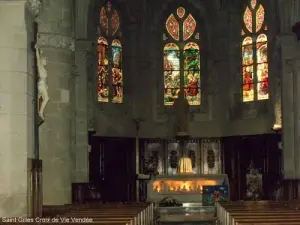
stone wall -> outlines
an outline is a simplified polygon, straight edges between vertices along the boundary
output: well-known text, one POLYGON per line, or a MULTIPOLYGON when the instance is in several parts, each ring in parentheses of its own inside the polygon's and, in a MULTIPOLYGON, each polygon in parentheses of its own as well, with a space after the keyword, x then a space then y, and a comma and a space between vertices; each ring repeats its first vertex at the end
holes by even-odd
POLYGON ((27 212, 27 158, 34 158, 33 104, 33 86, 32 55, 30 46, 33 39, 31 22, 33 21, 26 7, 26 1, 13 1, 1 1, 0 12, 0 22, 2 31, 0 37, 0 114, 0 166, 0 217, 19 216, 26 216, 27 212))
POLYGON ((71 125, 71 101, 70 92, 72 89, 72 76, 73 72, 72 67, 74 64, 74 55, 73 51, 75 47, 73 36, 73 1, 69 0, 48 0, 43 2, 43 9, 38 19, 39 24, 38 45, 41 49, 47 58, 47 64, 46 68, 48 75, 48 89, 50 100, 45 111, 45 118, 46 122, 40 127, 40 156, 43 161, 43 205, 59 205, 71 203, 71 144, 72 140, 71 125))
MULTIPOLYGON (((261 101, 250 103, 241 103, 241 94, 240 35, 244 5, 237 1, 232 1, 230 5, 221 4, 217 1, 202 2, 190 0, 185 3, 196 11, 200 17, 200 24, 204 31, 201 35, 202 55, 203 96, 204 100, 203 105, 190 111, 190 133, 195 137, 213 137, 237 135, 247 135, 265 133, 270 133, 276 119, 281 118, 281 112, 275 113, 275 108, 280 108, 280 97, 275 96, 280 82, 280 47, 276 45, 276 35, 278 35, 278 14, 276 7, 272 6, 269 1, 264 1, 268 25, 269 39, 270 61, 270 99, 266 101, 261 101)), ((93 102, 94 110, 89 114, 94 122, 89 124, 91 128, 95 129, 100 136, 135 136, 132 119, 138 117, 146 119, 141 128, 141 136, 150 138, 161 137, 173 137, 173 130, 174 116, 163 105, 162 46, 162 32, 167 8, 179 2, 177 1, 138 1, 132 0, 127 4, 123 4, 121 0, 119 6, 122 22, 122 32, 124 36, 124 104, 118 105, 93 102)), ((96 72, 95 67, 89 67, 89 96, 95 99, 96 91, 96 72)), ((90 40, 94 41, 98 18, 96 18, 100 5, 92 5, 94 17, 90 18, 90 40)), ((91 64, 96 63, 95 53, 89 60, 91 64)))
POLYGON ((291 0, 284 1, 280 0, 279 3, 281 21, 280 25, 281 33, 279 41, 282 51, 282 56, 281 60, 282 66, 281 70, 282 74, 282 100, 283 114, 283 156, 283 170, 285 179, 300 179, 300 165, 299 161, 300 157, 300 147, 299 143, 300 129, 300 106, 299 102, 300 92, 300 79, 299 81, 300 73, 300 48, 299 41, 297 41, 296 36, 292 31, 292 26, 300 21, 300 12, 299 14, 300 6, 299 1, 291 0))

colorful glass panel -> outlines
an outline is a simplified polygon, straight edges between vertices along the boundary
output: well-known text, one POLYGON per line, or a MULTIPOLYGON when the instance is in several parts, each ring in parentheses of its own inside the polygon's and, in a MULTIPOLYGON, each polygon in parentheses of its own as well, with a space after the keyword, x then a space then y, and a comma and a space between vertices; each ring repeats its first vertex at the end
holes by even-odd
POLYGON ((196 26, 197 25, 196 21, 192 15, 190 13, 184 21, 183 24, 183 40, 185 41, 189 39, 193 34, 195 32, 196 26))
POLYGON ((120 27, 120 19, 117 11, 113 9, 110 0, 106 6, 101 8, 100 13, 100 28, 104 36, 101 36, 98 40, 98 71, 97 69, 98 77, 98 102, 107 102, 112 101, 112 103, 123 103, 123 94, 122 53, 122 49, 121 40, 115 39, 110 42, 107 40, 111 40, 112 37, 116 36, 120 37, 120 32, 118 32, 120 27), (111 57, 110 59, 109 53, 111 53, 111 57))
POLYGON ((119 28, 120 22, 119 16, 116 10, 113 10, 111 17, 111 21, 112 35, 115 35, 119 28))
POLYGON ((253 29, 252 27, 253 23, 253 17, 252 13, 249 8, 250 7, 247 7, 244 13, 243 20, 244 20, 244 24, 247 30, 252 33, 253 29))
POLYGON ((264 22, 265 16, 265 11, 263 6, 261 5, 260 5, 256 13, 256 32, 260 31, 260 30, 262 27, 264 22))
POLYGON ((105 35, 108 35, 108 19, 105 8, 103 6, 100 11, 100 27, 103 33, 104 31, 105 35))
MULTIPOLYGON (((200 48, 198 44, 194 42, 182 42, 186 41, 192 37, 196 40, 200 40, 200 34, 196 30, 197 22, 191 14, 187 14, 184 8, 178 7, 176 12, 178 17, 176 17, 172 14, 166 19, 166 30, 174 42, 167 43, 164 47, 164 105, 168 106, 173 105, 175 100, 176 100, 181 88, 185 91, 185 95, 190 105, 200 105, 201 101, 200 84, 200 48), (182 60, 179 56, 183 56, 182 60)), ((169 40, 165 36, 163 33, 163 41, 169 40)))
POLYGON ((122 64, 122 48, 121 43, 119 40, 115 39, 112 42, 112 63, 113 61, 112 70, 112 102, 115 103, 123 103, 123 83, 122 64))
POLYGON ((267 36, 264 34, 260 34, 257 39, 256 44, 257 52, 256 56, 257 54, 257 63, 261 63, 266 62, 268 61, 267 48, 267 36))
POLYGON ((108 44, 106 39, 102 37, 101 36, 98 40, 98 88, 98 101, 101 102, 108 102, 109 90, 108 68, 109 61, 108 60, 108 44))
POLYGON ((179 40, 179 24, 177 20, 176 19, 172 13, 167 20, 166 23, 166 29, 167 31, 173 39, 178 40, 179 40))
POLYGON ((114 39, 112 42, 112 46, 115 47, 122 47, 121 43, 118 39, 114 39))
POLYGON ((247 7, 244 14, 243 19, 246 29, 242 30, 241 37, 247 34, 252 36, 251 37, 247 36, 248 37, 243 38, 242 45, 242 68, 243 84, 242 88, 243 92, 243 101, 246 102, 257 100, 269 99, 268 64, 267 34, 258 34, 256 33, 262 30, 267 30, 267 26, 264 24, 265 16, 265 11, 262 5, 257 5, 257 0, 249 0, 251 10, 247 7), (255 29, 253 32, 253 19, 255 19, 255 29), (252 16, 255 15, 255 18, 252 16))
POLYGON ((185 9, 183 7, 179 7, 178 9, 177 7, 177 15, 179 18, 183 18, 185 14, 185 9))
POLYGON ((178 98, 178 94, 180 89, 180 54, 178 45, 177 45, 173 43, 169 43, 165 45, 164 50, 164 104, 167 105, 173 105, 176 98, 178 98))
POLYGON ((243 66, 243 100, 244 102, 253 101, 254 99, 254 88, 253 71, 253 67, 252 65, 250 66, 243 66))
POLYGON ((187 99, 190 105, 200 105, 201 100, 200 97, 200 50, 199 46, 195 43, 194 42, 190 42, 185 45, 184 50, 184 88, 186 96, 187 99))
POLYGON ((253 51, 252 38, 248 37, 244 38, 244 39, 242 43, 242 64, 245 65, 252 65, 253 63, 253 51))
POLYGON ((268 99, 269 97, 269 93, 268 70, 268 63, 262 63, 257 65, 257 99, 260 100, 268 99))
POLYGON ((257 99, 260 100, 268 99, 269 97, 269 89, 268 84, 269 86, 268 77, 268 56, 267 51, 268 53, 267 44, 267 36, 264 34, 260 34, 257 39, 256 45, 257 57, 257 99))
POLYGON ((257 4, 257 0, 251 0, 250 4, 252 9, 256 9, 255 8, 257 4))

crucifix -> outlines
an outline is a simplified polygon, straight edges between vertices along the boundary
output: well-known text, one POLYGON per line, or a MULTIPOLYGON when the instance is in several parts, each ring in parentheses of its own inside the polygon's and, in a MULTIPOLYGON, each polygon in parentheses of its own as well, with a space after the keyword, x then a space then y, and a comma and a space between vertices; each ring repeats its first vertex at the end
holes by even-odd
MULTIPOLYGON (((138 117, 138 118, 133 119, 134 124, 135 122, 136 134, 136 141, 135 145, 136 159, 136 175, 138 175, 140 173, 139 166, 140 165, 139 160, 139 135, 140 127, 141 123, 145 121, 144 119, 138 117)), ((136 200, 139 201, 139 180, 136 180, 136 200)))
POLYGON ((38 131, 39 126, 43 123, 43 121, 38 115, 38 89, 37 87, 38 77, 37 58, 35 53, 36 51, 35 47, 37 42, 38 27, 38 23, 34 21, 33 26, 33 30, 34 38, 32 42, 31 43, 31 48, 33 55, 33 63, 34 61, 33 68, 33 76, 34 80, 33 84, 34 88, 34 94, 33 98, 34 108, 34 122, 35 150, 34 148, 35 158, 38 159, 39 159, 39 129, 38 131))
POLYGON ((31 159, 30 164, 31 165, 30 172, 31 170, 29 181, 30 179, 30 194, 31 198, 28 202, 28 209, 29 207, 28 215, 32 217, 38 217, 42 216, 42 193, 41 189, 42 189, 41 185, 42 177, 42 162, 39 157, 39 127, 43 121, 40 120, 38 114, 38 85, 37 85, 39 77, 38 66, 38 61, 36 52, 36 48, 38 29, 38 23, 34 21, 33 26, 33 31, 34 37, 31 43, 31 48, 33 55, 33 78, 34 94, 33 99, 34 115, 34 119, 33 123, 34 127, 34 159, 31 159))
POLYGON ((37 85, 35 89, 35 98, 36 100, 35 109, 37 109, 37 118, 36 120, 39 127, 45 120, 44 115, 44 111, 47 104, 49 100, 48 90, 47 79, 48 77, 46 68, 47 62, 47 60, 43 53, 37 44, 37 25, 35 25, 35 40, 32 47, 35 56, 34 60, 35 64, 35 84, 37 85))

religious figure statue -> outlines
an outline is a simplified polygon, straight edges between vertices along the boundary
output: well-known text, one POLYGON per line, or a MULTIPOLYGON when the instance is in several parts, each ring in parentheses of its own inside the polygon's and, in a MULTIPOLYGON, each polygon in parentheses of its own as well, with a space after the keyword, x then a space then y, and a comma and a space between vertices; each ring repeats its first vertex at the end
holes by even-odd
POLYGON ((37 99, 39 103, 38 106, 38 113, 42 120, 46 120, 44 118, 44 110, 49 100, 48 90, 47 79, 47 72, 45 68, 45 67, 47 63, 46 57, 41 54, 43 54, 40 50, 37 45, 35 45, 37 62, 38 74, 39 78, 38 79, 38 99, 37 99))
POLYGON ((251 161, 248 170, 250 171, 246 175, 247 190, 246 193, 245 200, 249 200, 256 201, 261 200, 262 196, 263 198, 262 183, 262 174, 258 172, 260 171, 254 167, 253 161, 251 161))
POLYGON ((183 93, 182 94, 180 90, 178 96, 174 103, 174 107, 176 112, 176 122, 175 126, 176 130, 174 130, 178 133, 186 133, 188 132, 189 124, 189 120, 188 116, 189 110, 189 104, 183 93))

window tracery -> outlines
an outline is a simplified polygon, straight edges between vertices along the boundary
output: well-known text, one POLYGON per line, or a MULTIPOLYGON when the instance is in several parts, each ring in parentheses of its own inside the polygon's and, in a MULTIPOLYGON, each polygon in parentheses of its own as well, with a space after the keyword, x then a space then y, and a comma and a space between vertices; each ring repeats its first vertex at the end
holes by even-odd
POLYGON ((187 10, 183 7, 178 7, 176 11, 170 14, 166 20, 163 36, 164 46, 163 50, 164 70, 164 105, 167 106, 173 105, 175 100, 178 96, 180 90, 184 91, 186 99, 190 105, 201 105, 200 72, 200 35, 198 31, 198 25, 196 20, 192 14, 187 12, 187 10))
POLYGON ((250 0, 244 12, 243 17, 243 28, 241 32, 242 42, 241 46, 242 56, 242 78, 243 82, 242 86, 243 98, 243 102, 248 102, 258 100, 264 100, 269 98, 268 64, 268 49, 267 26, 265 20, 265 12, 264 7, 255 0, 250 0))
POLYGON ((100 9, 99 19, 99 23, 101 35, 98 39, 98 44, 97 48, 98 54, 98 66, 97 70, 98 76, 98 102, 106 103, 110 102, 115 103, 123 103, 123 79, 122 56, 122 48, 120 26, 120 18, 118 13, 112 6, 111 2, 109 2, 100 9))

